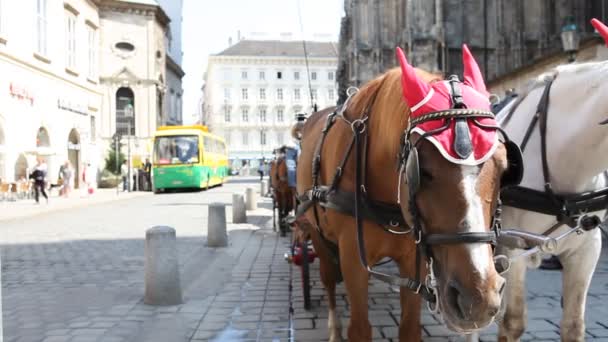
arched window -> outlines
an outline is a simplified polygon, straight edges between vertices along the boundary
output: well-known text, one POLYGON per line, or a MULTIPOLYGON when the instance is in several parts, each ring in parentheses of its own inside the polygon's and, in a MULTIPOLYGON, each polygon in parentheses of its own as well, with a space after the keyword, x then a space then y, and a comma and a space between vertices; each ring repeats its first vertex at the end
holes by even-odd
POLYGON ((130 88, 122 87, 117 90, 116 97, 116 132, 121 135, 135 135, 135 115, 134 96, 133 92, 130 88))
POLYGON ((36 142, 36 146, 39 147, 50 147, 50 139, 48 133, 48 132, 45 127, 40 127, 37 133, 36 142))

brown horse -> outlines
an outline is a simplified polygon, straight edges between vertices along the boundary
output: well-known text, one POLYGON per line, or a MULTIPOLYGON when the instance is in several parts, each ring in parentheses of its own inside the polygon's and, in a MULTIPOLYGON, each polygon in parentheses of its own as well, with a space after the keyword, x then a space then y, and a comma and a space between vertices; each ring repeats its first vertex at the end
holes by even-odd
MULTIPOLYGON (((357 165, 354 151, 345 158, 346 151, 354 148, 351 144, 355 130, 366 133, 366 157, 363 165, 365 196, 372 201, 400 207, 408 227, 416 226, 409 201, 412 183, 417 180, 400 175, 400 153, 403 149, 404 135, 409 142, 416 142, 419 159, 419 188, 413 197, 422 229, 416 234, 393 235, 386 227, 367 219, 362 223, 364 258, 370 266, 388 256, 398 264, 401 277, 414 278, 419 265, 422 279, 428 273, 436 278, 435 292, 439 308, 448 327, 459 332, 472 332, 490 324, 500 310, 504 280, 495 270, 490 241, 474 238, 490 233, 502 177, 509 165, 506 145, 496 139, 496 143, 484 161, 472 166, 466 166, 448 160, 431 141, 415 133, 405 135, 413 125, 411 119, 411 108, 432 98, 431 86, 435 86, 435 96, 445 88, 440 77, 412 68, 402 57, 402 69, 395 68, 369 82, 348 100, 343 112, 333 107, 312 114, 297 133, 302 136, 301 151, 297 169, 298 194, 302 200, 314 184, 314 159, 319 157, 318 184, 329 185, 340 168, 340 179, 337 192, 355 193, 357 165), (430 265, 417 256, 417 246, 423 245, 428 237, 425 253, 435 259, 430 265), (320 145, 329 117, 333 112, 336 118, 320 145), (431 236, 446 238, 444 242, 430 245, 431 236), (470 236, 473 240, 460 239, 458 234, 470 236)), ((372 336, 368 313, 368 280, 371 272, 360 263, 356 222, 353 216, 319 201, 312 201, 310 206, 301 205, 306 211, 298 219, 298 225, 309 233, 320 259, 321 279, 327 292, 329 304, 328 324, 331 342, 342 340, 340 321, 336 309, 335 286, 343 276, 350 307, 350 320, 347 333, 349 341, 371 341, 372 336)), ((421 341, 420 319, 421 299, 417 292, 401 287, 401 313, 399 341, 421 341)), ((463 88, 484 87, 478 91, 481 95, 485 89, 476 63, 472 72, 465 63, 465 82, 459 84, 463 88)), ((449 101, 435 110, 450 110, 449 101)), ((465 91, 465 103, 470 89, 465 91)))
POLYGON ((285 160, 285 154, 279 148, 278 157, 271 162, 270 169, 270 178, 272 190, 272 195, 276 204, 279 214, 279 226, 281 235, 285 236, 288 227, 284 220, 294 208, 295 198, 295 189, 289 187, 287 175, 287 164, 285 160))

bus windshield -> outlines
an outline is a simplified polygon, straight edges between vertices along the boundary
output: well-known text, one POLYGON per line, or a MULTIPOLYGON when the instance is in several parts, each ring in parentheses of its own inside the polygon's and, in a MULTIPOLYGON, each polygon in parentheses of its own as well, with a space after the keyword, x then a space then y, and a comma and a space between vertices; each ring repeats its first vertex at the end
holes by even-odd
POLYGON ((199 138, 195 135, 185 135, 181 136, 159 136, 155 138, 154 147, 154 163, 161 165, 196 163, 199 163, 199 138))

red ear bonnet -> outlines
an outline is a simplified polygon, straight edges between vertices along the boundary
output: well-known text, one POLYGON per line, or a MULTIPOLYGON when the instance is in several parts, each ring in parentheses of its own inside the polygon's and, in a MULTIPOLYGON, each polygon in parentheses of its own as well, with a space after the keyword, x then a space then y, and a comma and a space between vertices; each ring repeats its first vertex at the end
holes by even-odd
POLYGON ((415 72, 414 68, 407 62, 405 55, 401 48, 397 46, 396 55, 402 70, 402 76, 401 80, 403 93, 404 98, 410 107, 411 107, 423 100, 427 95, 431 87, 424 81, 419 79, 415 72))
POLYGON ((607 47, 608 45, 608 27, 600 21, 594 18, 591 21, 592 26, 596 29, 603 38, 605 40, 607 47))
MULTIPOLYGON (((416 118, 429 113, 447 110, 453 108, 450 81, 440 81, 429 83, 418 77, 414 69, 408 62, 402 50, 398 47, 395 52, 402 71, 401 81, 403 96, 410 109, 410 118, 416 118)), ((486 117, 467 120, 473 152, 467 158, 460 157, 454 148, 455 130, 455 123, 452 119, 449 128, 425 138, 439 150, 443 157, 451 162, 464 165, 478 165, 490 158, 498 145, 498 136, 495 129, 482 128, 473 121, 483 125, 493 126, 497 125, 495 119, 486 117)), ((465 44, 463 48, 464 80, 460 85, 463 101, 467 109, 472 109, 484 111, 490 111, 489 95, 478 65, 465 44)), ((440 119, 423 122, 413 128, 411 132, 421 134, 439 129, 446 124, 446 119, 440 119)))
POLYGON ((462 47, 462 54, 464 70, 463 75, 464 79, 464 83, 468 85, 476 90, 480 93, 485 95, 489 97, 489 93, 487 92, 484 80, 479 67, 476 61, 465 43, 462 47))

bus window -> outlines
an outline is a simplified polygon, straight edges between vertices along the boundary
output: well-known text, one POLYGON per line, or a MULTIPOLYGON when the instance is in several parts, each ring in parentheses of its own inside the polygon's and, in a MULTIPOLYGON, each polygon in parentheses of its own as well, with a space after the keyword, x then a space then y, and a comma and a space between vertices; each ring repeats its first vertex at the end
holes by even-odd
POLYGON ((155 138, 154 149, 154 163, 162 165, 173 164, 198 163, 199 159, 198 136, 160 136, 155 138))

